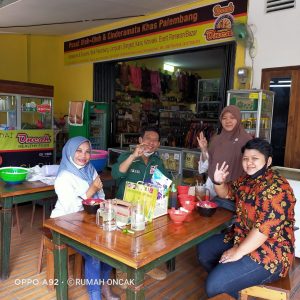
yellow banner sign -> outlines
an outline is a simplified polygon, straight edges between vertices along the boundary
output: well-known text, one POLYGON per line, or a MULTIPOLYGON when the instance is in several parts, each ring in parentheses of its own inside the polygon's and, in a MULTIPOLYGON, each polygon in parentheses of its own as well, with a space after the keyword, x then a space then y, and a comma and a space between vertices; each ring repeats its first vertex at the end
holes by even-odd
POLYGON ((2 130, 0 133, 0 148, 1 152, 6 151, 23 151, 47 149, 53 149, 53 145, 54 131, 52 130, 2 130))
POLYGON ((231 1, 224 1, 219 4, 214 4, 171 15, 155 19, 113 30, 65 42, 64 44, 65 62, 66 65, 88 62, 103 61, 119 59, 157 53, 168 52, 174 50, 184 49, 226 42, 233 39, 232 26, 234 19, 245 19, 247 12, 247 1, 243 0, 235 0, 231 1))

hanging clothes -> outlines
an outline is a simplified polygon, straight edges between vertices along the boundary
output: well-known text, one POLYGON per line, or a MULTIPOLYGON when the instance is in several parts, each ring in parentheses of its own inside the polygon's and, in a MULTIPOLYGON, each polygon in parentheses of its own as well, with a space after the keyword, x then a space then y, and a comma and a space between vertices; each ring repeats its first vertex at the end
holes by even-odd
POLYGON ((151 92, 151 85, 150 70, 149 70, 146 68, 142 68, 142 90, 146 92, 151 92))
POLYGON ((120 69, 120 80, 121 84, 125 85, 123 86, 128 86, 129 84, 129 67, 126 63, 122 63, 120 69))
POLYGON ((158 96, 159 97, 161 93, 161 87, 160 76, 158 71, 151 71, 150 75, 151 83, 151 92, 158 96))
POLYGON ((142 86, 142 72, 140 67, 134 66, 132 65, 129 67, 130 71, 130 80, 133 86, 137 89, 141 90, 142 86))

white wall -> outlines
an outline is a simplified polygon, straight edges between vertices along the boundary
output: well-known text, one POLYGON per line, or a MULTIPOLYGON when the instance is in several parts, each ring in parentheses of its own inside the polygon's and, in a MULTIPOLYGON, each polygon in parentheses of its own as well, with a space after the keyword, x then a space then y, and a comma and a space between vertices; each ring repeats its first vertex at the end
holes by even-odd
MULTIPOLYGON (((254 35, 257 41, 257 54, 254 60, 253 88, 260 88, 261 76, 261 69, 268 68, 300 65, 300 0, 296 0, 296 8, 265 14, 265 0, 248 0, 248 24, 254 24, 254 35)), ((246 57, 246 65, 251 66, 251 60, 247 52, 246 57)))

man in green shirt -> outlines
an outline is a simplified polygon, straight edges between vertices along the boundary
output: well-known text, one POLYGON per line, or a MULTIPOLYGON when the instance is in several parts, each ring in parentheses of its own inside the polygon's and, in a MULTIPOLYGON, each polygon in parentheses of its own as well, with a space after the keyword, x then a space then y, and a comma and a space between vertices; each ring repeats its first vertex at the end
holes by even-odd
MULTIPOLYGON (((139 181, 148 182, 150 181, 154 172, 157 168, 165 175, 171 179, 171 174, 166 170, 160 157, 155 153, 160 145, 160 137, 158 131, 153 128, 146 128, 141 134, 139 138, 139 144, 135 147, 134 152, 122 153, 119 157, 117 162, 112 167, 112 177, 116 180, 118 188, 116 195, 116 198, 123 199, 126 181, 134 182, 135 183, 139 181)), ((156 268, 146 273, 155 280, 162 280, 166 278, 166 273, 156 268)), ((117 271, 117 277, 121 278, 127 275, 118 270, 117 271)))
POLYGON ((150 181, 154 172, 157 168, 166 176, 171 179, 171 174, 166 170, 160 157, 155 153, 160 145, 159 134, 157 130, 153 128, 146 128, 141 134, 139 138, 139 144, 135 148, 134 152, 122 153, 119 157, 117 162, 112 167, 112 176, 116 181, 118 188, 116 195, 116 198, 123 199, 126 181, 134 182, 135 183, 139 181, 148 182, 150 181))

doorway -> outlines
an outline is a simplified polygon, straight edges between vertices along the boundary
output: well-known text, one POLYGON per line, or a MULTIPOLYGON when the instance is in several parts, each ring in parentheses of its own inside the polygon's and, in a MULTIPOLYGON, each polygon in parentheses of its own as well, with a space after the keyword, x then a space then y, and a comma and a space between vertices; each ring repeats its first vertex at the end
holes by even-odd
MULTIPOLYGON (((175 66, 177 71, 172 74, 178 73, 179 68, 193 77, 194 73, 198 74, 204 79, 212 79, 217 78, 219 82, 218 94, 219 92, 218 106, 215 105, 217 111, 222 109, 226 104, 226 90, 233 88, 234 68, 236 45, 234 42, 206 47, 200 47, 196 49, 174 51, 169 53, 162 53, 150 56, 129 58, 127 60, 123 60, 121 65, 131 64, 136 67, 150 67, 151 71, 156 71, 160 72, 164 63, 175 66)), ((120 79, 117 74, 120 68, 117 61, 111 62, 100 62, 94 64, 94 101, 100 99, 111 104, 111 133, 109 139, 109 147, 119 146, 117 142, 121 131, 117 128, 128 129, 119 120, 126 120, 125 115, 128 108, 135 111, 130 113, 133 117, 133 121, 135 121, 135 112, 139 111, 133 107, 127 105, 125 97, 135 95, 133 102, 140 102, 144 105, 144 100, 138 100, 138 98, 157 98, 141 95, 145 91, 133 90, 125 86, 120 86, 120 79), (125 107, 119 108, 123 102, 125 107), (119 97, 122 92, 124 97, 119 97)), ((196 108, 197 98, 197 90, 198 82, 193 88, 189 83, 189 88, 184 89, 188 92, 188 97, 183 102, 184 97, 178 97, 177 88, 173 89, 177 81, 175 77, 168 74, 171 79, 171 83, 168 87, 169 93, 163 93, 158 97, 160 103, 159 107, 165 107, 164 103, 174 103, 172 110, 179 111, 180 116, 184 116, 186 110, 193 112, 195 111, 193 104, 196 108), (184 108, 187 103, 187 108, 184 108)), ((149 120, 149 112, 146 118, 139 117, 137 122, 141 123, 141 120, 146 120, 146 123, 154 123, 158 120, 162 119, 158 109, 155 109, 156 117, 149 120)), ((172 125, 172 130, 178 129, 182 131, 188 127, 188 122, 184 122, 185 118, 173 118, 173 112, 171 112, 167 115, 172 115, 169 120, 174 119, 178 121, 182 120, 186 127, 176 124, 177 127, 172 125)), ((214 120, 205 120, 197 116, 199 125, 200 119, 216 129, 219 125, 218 118, 214 120)), ((184 143, 186 134, 167 134, 173 137, 178 137, 178 146, 184 143)), ((135 133, 136 128, 131 127, 134 129, 127 133, 135 133)), ((158 121, 159 127, 162 124, 158 121)), ((186 118, 191 121, 191 117, 186 118)), ((137 132, 141 132, 138 128, 137 132)), ((131 140, 133 136, 129 136, 131 140)), ((154 111, 152 110, 151 117, 154 111)))
POLYGON ((274 150, 273 165, 295 168, 300 168, 300 135, 296 136, 300 129, 300 120, 299 116, 300 112, 300 103, 299 99, 300 95, 300 66, 294 66, 292 67, 287 67, 264 69, 262 71, 262 76, 261 85, 263 89, 275 91, 272 131, 272 137, 271 142, 274 150))

